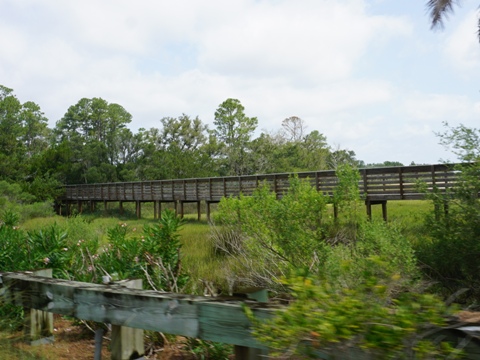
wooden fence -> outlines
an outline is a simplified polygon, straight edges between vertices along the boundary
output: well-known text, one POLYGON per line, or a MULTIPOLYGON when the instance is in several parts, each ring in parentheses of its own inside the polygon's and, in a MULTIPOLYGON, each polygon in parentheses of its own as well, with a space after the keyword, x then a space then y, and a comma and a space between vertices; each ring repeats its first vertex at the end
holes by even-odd
MULTIPOLYGON (((66 208, 68 214, 70 205, 77 203, 81 212, 82 202, 90 202, 92 205, 97 202, 104 202, 106 208, 108 202, 119 202, 122 209, 122 202, 137 202, 137 216, 141 215, 140 203, 152 201, 155 205, 155 218, 160 212, 162 202, 173 202, 180 205, 180 212, 183 217, 183 203, 197 202, 198 215, 200 219, 200 201, 206 202, 207 208, 207 218, 210 214, 210 204, 218 202, 225 197, 237 196, 241 194, 248 196, 262 183, 267 183, 279 198, 288 190, 290 177, 295 175, 302 179, 308 179, 313 187, 327 195, 332 195, 338 183, 335 171, 322 171, 274 174, 188 179, 109 183, 66 185, 63 194, 57 202, 57 210, 60 214, 62 206, 66 208)), ((424 199, 425 193, 420 191, 418 187, 419 181, 423 183, 427 191, 437 190, 443 192, 455 185, 458 178, 458 172, 454 168, 454 164, 438 164, 434 165, 425 165, 360 169, 359 189, 365 200, 369 217, 371 213, 371 204, 382 204, 385 220, 386 218, 386 201, 391 200, 417 200, 424 199)))

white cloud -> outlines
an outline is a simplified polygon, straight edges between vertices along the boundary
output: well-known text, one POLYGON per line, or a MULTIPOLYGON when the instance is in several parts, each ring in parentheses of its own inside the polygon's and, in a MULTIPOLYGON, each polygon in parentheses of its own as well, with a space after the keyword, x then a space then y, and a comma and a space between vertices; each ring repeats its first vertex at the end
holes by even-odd
POLYGON ((457 68, 463 72, 469 73, 480 70, 480 47, 477 33, 478 25, 478 18, 479 14, 477 10, 468 13, 453 32, 446 40, 445 49, 446 54, 457 68))
POLYGON ((470 100, 467 96, 463 95, 437 94, 428 94, 415 92, 406 98, 403 106, 408 117, 417 121, 440 123, 443 121, 468 121, 474 118, 478 118, 478 110, 475 110, 475 103, 470 100))
POLYGON ((322 82, 347 78, 358 60, 365 52, 370 42, 388 34, 404 33, 409 26, 405 22, 387 17, 370 17, 366 15, 364 2, 356 1, 323 2, 313 1, 302 1, 292 2, 283 1, 274 3, 268 2, 253 3, 248 7, 241 7, 235 10, 235 15, 227 11, 220 13, 216 25, 205 29, 199 40, 200 62, 202 68, 215 72, 233 74, 246 77, 265 78, 285 77, 293 85, 305 84, 313 86, 322 82))

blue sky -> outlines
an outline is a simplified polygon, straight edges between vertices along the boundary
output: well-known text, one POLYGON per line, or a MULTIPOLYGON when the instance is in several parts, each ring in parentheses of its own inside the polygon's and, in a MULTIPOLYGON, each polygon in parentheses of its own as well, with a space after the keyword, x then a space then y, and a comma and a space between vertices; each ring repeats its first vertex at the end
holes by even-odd
POLYGON ((100 97, 111 103, 118 103, 133 115, 130 129, 160 127, 159 119, 184 114, 198 116, 212 128, 215 109, 227 98, 236 98, 241 101, 248 116, 256 116, 259 121, 258 131, 278 132, 283 120, 291 115, 301 117, 307 125, 307 131, 317 130, 324 134, 332 147, 354 150, 358 158, 367 162, 399 161, 403 163, 436 163, 443 159, 456 160, 438 142, 435 132, 443 131, 442 122, 478 127, 480 116, 480 48, 476 36, 478 2, 465 0, 445 22, 445 29, 432 31, 424 1, 412 0, 231 0, 181 1, 145 0, 137 2, 122 0, 0 0, 0 84, 13 89, 20 101, 33 101, 39 104, 53 127, 69 107, 84 97, 100 97))

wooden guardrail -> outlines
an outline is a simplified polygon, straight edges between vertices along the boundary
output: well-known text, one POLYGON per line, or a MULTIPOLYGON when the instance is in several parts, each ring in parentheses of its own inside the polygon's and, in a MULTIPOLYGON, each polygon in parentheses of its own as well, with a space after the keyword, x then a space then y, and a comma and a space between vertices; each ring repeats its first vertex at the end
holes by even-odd
MULTIPOLYGON (((9 272, 0 274, 0 301, 46 312, 70 316, 80 319, 108 323, 117 326, 150 330, 236 345, 236 359, 258 359, 267 350, 251 336, 251 324, 244 312, 243 306, 249 306, 257 318, 269 318, 274 310, 263 303, 229 298, 216 298, 186 295, 128 288, 116 285, 106 285, 56 279, 44 276, 37 276, 27 272, 9 272)), ((123 356, 114 357, 112 352, 112 359, 129 359, 123 356)), ((36 314, 37 319, 43 317, 36 314)))

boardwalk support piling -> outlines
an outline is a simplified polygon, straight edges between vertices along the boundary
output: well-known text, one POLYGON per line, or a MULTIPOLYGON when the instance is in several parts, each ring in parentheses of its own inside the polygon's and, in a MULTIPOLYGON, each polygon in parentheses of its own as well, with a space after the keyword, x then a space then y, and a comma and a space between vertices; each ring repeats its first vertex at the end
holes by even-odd
POLYGON ((371 220, 372 218, 372 210, 371 206, 374 205, 381 204, 382 206, 382 212, 383 220, 386 221, 388 220, 387 213, 387 200, 373 200, 367 199, 365 201, 367 212, 368 219, 371 220))

